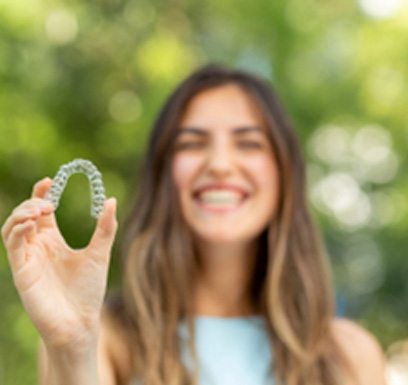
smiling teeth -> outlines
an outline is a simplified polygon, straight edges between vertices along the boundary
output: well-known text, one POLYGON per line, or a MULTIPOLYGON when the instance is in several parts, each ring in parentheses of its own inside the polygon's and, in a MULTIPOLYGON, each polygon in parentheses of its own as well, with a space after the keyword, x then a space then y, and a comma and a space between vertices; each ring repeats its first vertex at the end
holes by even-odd
POLYGON ((218 205, 225 204, 234 205, 238 204, 241 200, 242 199, 240 195, 236 193, 228 191, 211 191, 200 194, 199 198, 203 203, 210 204, 214 204, 218 205))

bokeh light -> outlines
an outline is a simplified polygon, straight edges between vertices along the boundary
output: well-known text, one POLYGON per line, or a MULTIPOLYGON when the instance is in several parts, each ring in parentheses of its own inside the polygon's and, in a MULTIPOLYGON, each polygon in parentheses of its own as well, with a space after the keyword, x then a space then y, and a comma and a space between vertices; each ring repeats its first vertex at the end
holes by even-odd
POLYGON ((359 3, 363 11, 367 13, 370 16, 381 19, 391 17, 395 15, 399 11, 402 6, 403 0, 359 0, 359 3))
POLYGON ((67 9, 54 9, 47 15, 45 23, 45 29, 48 37, 50 41, 56 44, 66 44, 74 41, 78 33, 78 22, 76 16, 74 12, 67 9))
POLYGON ((388 385, 404 385, 408 384, 408 340, 396 342, 390 346, 387 352, 388 359, 387 362, 387 379, 388 385))
POLYGON ((109 105, 109 111, 112 118, 119 122, 126 123, 134 122, 139 117, 141 113, 142 107, 139 97, 133 92, 128 90, 122 90, 114 94, 110 100, 109 105))

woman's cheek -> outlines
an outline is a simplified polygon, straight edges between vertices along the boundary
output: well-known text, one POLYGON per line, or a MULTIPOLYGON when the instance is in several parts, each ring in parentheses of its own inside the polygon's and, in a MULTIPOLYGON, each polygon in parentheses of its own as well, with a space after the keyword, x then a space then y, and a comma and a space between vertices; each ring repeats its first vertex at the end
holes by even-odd
POLYGON ((277 179, 277 167, 275 161, 271 157, 263 155, 265 156, 254 156, 246 160, 246 165, 247 169, 256 179, 260 185, 268 185, 276 183, 277 179))
POLYGON ((193 182, 192 180, 197 173, 200 168, 202 161, 201 157, 197 156, 183 154, 181 155, 176 155, 173 160, 173 176, 176 184, 179 188, 188 187, 192 188, 193 186, 188 185, 193 182))

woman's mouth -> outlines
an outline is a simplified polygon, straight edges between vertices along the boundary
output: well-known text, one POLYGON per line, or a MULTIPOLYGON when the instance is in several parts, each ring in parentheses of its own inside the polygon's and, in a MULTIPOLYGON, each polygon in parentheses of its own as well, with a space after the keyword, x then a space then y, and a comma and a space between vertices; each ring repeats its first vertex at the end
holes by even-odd
POLYGON ((208 211, 215 212, 227 212, 234 211, 240 208, 246 200, 248 195, 238 191, 229 189, 214 189, 210 190, 206 190, 194 195, 194 199, 200 208, 208 211))

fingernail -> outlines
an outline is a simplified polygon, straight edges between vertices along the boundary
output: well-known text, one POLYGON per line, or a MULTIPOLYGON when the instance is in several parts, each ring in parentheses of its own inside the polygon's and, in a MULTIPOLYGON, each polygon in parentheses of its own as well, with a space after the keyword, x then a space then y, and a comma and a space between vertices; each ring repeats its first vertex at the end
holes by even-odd
POLYGON ((113 197, 110 197, 106 199, 105 202, 107 203, 108 202, 115 201, 117 200, 113 197))

